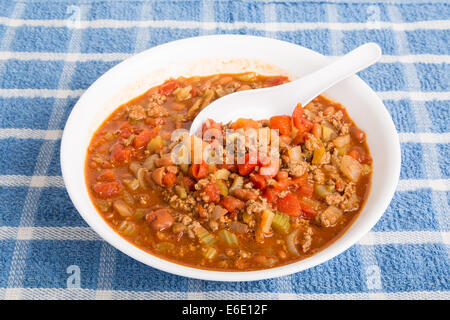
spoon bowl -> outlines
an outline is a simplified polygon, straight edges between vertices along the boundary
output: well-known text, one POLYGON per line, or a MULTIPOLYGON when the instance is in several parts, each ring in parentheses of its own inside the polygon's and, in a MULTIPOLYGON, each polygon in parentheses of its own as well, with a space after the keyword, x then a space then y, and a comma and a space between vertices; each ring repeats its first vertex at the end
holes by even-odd
POLYGON ((223 97, 214 101, 206 107, 197 115, 192 124, 190 130, 191 135, 196 134, 207 119, 212 119, 218 122, 226 123, 239 119, 237 118, 267 119, 276 115, 290 115, 298 102, 304 106, 317 96, 337 83, 347 78, 355 73, 364 69, 378 61, 381 56, 381 48, 375 43, 366 43, 343 56, 326 66, 297 80, 282 85, 254 90, 249 90, 237 92, 223 97))

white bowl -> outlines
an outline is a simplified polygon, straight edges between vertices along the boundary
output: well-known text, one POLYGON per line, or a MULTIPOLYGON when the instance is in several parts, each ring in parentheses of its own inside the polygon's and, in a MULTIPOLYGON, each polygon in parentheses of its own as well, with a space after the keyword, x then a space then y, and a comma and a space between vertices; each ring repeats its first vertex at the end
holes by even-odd
POLYGON ((175 274, 199 279, 223 281, 247 281, 265 279, 287 275, 315 266, 332 258, 341 253, 359 240, 375 225, 387 207, 395 191, 400 171, 400 147, 397 133, 391 118, 381 100, 369 86, 355 75, 326 91, 328 95, 346 107, 350 116, 367 134, 367 140, 373 159, 373 174, 371 191, 367 201, 360 215, 342 237, 320 252, 307 259, 279 267, 257 271, 237 272, 210 271, 184 266, 161 259, 138 248, 118 235, 102 218, 93 205, 87 191, 84 173, 86 152, 93 134, 107 117, 119 106, 171 77, 254 71, 267 75, 285 74, 295 79, 324 65, 330 60, 325 56, 295 44, 267 38, 238 35, 217 35, 185 39, 165 44, 139 53, 114 67, 94 82, 78 101, 70 115, 63 134, 61 146, 61 167, 66 187, 72 201, 84 219, 102 238, 121 251, 133 258, 155 268, 175 274))

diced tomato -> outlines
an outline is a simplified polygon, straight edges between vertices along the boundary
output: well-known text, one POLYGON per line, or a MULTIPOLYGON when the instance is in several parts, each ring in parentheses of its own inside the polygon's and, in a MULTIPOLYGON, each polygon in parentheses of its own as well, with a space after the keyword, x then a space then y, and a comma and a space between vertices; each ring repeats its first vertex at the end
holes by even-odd
POLYGON ((219 167, 222 168, 226 169, 232 172, 236 172, 237 170, 237 166, 236 164, 232 164, 222 163, 224 164, 220 164, 219 167))
POLYGON ((261 165, 262 165, 259 171, 259 174, 264 175, 262 176, 272 177, 276 176, 278 174, 280 165, 279 160, 280 159, 270 158, 269 157, 269 161, 261 161, 261 165))
POLYGON ((240 118, 233 123, 232 123, 230 127, 234 130, 241 129, 258 129, 259 127, 258 122, 252 119, 248 119, 240 118))
POLYGON ((265 177, 261 175, 257 174, 253 174, 250 178, 250 180, 256 188, 261 190, 265 188, 267 184, 265 177))
POLYGON ((308 176, 309 175, 305 174, 303 176, 292 178, 290 184, 294 186, 300 186, 305 184, 308 183, 308 176))
POLYGON ((266 79, 264 83, 265 88, 266 87, 275 86, 288 82, 288 77, 284 76, 277 76, 275 77, 271 77, 266 79))
POLYGON ((148 118, 145 120, 146 124, 153 126, 159 126, 164 124, 165 122, 163 118, 159 117, 155 118, 148 118))
POLYGON ((313 184, 312 184, 308 182, 308 183, 300 185, 296 192, 299 196, 311 197, 313 193, 313 184))
POLYGON ((242 209, 245 207, 245 203, 242 201, 238 199, 231 196, 225 196, 221 201, 222 206, 230 212, 230 213, 236 210, 237 209, 242 209))
POLYGON ((192 178, 188 177, 183 177, 182 180, 184 185, 189 191, 193 191, 194 190, 195 182, 192 178))
POLYGON ((294 110, 293 114, 292 116, 295 127, 298 129, 299 133, 308 132, 312 129, 313 125, 313 123, 303 117, 303 109, 301 105, 302 104, 298 104, 294 110))
POLYGON ((280 135, 289 136, 291 132, 291 117, 289 116, 275 116, 270 118, 269 123, 271 129, 278 130, 280 135))
POLYGON ((158 133, 158 128, 154 128, 150 130, 146 129, 145 129, 139 133, 140 134, 136 136, 133 141, 133 146, 137 149, 147 145, 152 138, 156 137, 156 136, 158 133))
POLYGON ((278 198, 277 203, 277 209, 282 212, 290 216, 300 216, 301 214, 301 209, 299 201, 296 195, 292 194, 293 193, 289 193, 283 198, 278 198))
POLYGON ((104 171, 97 177, 97 181, 104 182, 108 182, 115 181, 116 179, 114 172, 110 170, 105 170, 107 171, 104 171))
POLYGON ((119 194, 121 187, 120 183, 118 181, 114 181, 112 182, 108 182, 95 185, 93 187, 94 192, 101 198, 108 198, 113 197, 119 194))
POLYGON ((283 191, 287 189, 288 188, 290 184, 288 179, 282 179, 278 181, 272 186, 279 191, 283 191))
POLYGON ((203 218, 207 218, 208 216, 207 210, 201 205, 200 204, 196 204, 198 205, 196 206, 200 217, 203 218))
POLYGON ((307 219, 312 219, 317 213, 310 205, 301 200, 299 202, 301 208, 302 214, 301 213, 302 218, 307 219))
POLYGON ((222 127, 220 123, 218 123, 211 119, 208 119, 203 123, 202 128, 202 134, 203 138, 207 140, 213 137, 218 138, 222 135, 222 127), (205 134, 208 130, 208 137, 205 137, 205 134))
POLYGON ((256 167, 256 164, 252 164, 247 163, 243 164, 238 164, 238 170, 240 175, 248 175, 253 172, 255 167, 256 167))
POLYGON ((113 148, 111 152, 111 160, 117 163, 129 162, 129 161, 131 157, 131 151, 129 148, 125 148, 122 144, 117 143, 117 144, 113 146, 113 148))
POLYGON ((298 124, 301 120, 303 117, 303 108, 301 104, 299 102, 295 108, 292 115, 293 121, 295 126, 298 128, 298 124))
POLYGON ((163 183, 167 188, 171 188, 177 181, 177 176, 173 172, 169 172, 165 174, 163 178, 163 183))
POLYGON ((120 138, 126 139, 127 138, 132 134, 132 129, 130 123, 128 121, 124 121, 126 122, 122 123, 120 127, 119 126, 120 132, 120 138))
POLYGON ((204 191, 208 197, 210 202, 218 203, 220 200, 220 190, 217 184, 215 183, 210 183, 205 186, 204 191))
POLYGON ((313 128, 314 124, 310 121, 304 118, 302 118, 298 124, 297 127, 299 133, 302 132, 309 132, 313 128))
POLYGON ((239 173, 241 175, 248 175, 253 172, 258 163, 258 158, 256 154, 252 154, 248 153, 245 156, 245 163, 243 164, 237 164, 239 173))
POLYGON ((298 132, 294 139, 293 139, 292 143, 296 145, 303 144, 308 138, 308 134, 305 132, 298 132))
POLYGON ((174 90, 178 88, 178 81, 176 80, 168 80, 160 86, 159 91, 159 93, 167 96, 171 94, 174 90))
POLYGON ((192 164, 190 168, 191 175, 195 178, 198 179, 204 178, 208 175, 209 171, 209 166, 206 162, 202 162, 202 164, 192 164))
POLYGON ((372 161, 372 159, 370 155, 368 155, 366 151, 361 147, 357 146, 353 146, 350 150, 348 154, 348 155, 352 157, 356 160, 363 164, 370 164, 372 161))
POLYGON ((280 170, 276 176, 276 178, 278 181, 286 179, 288 179, 289 175, 288 171, 284 170, 280 170))
POLYGON ((276 201, 279 193, 279 191, 272 187, 267 187, 264 192, 263 197, 265 197, 266 198, 268 202, 273 203, 276 201))

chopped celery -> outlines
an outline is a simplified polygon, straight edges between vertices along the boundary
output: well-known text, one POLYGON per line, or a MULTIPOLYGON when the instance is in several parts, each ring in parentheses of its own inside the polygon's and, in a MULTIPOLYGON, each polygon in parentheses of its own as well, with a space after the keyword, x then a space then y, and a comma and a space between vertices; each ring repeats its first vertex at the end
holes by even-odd
POLYGON ((178 88, 173 91, 173 93, 176 97, 176 100, 180 102, 188 99, 191 98, 191 94, 192 86, 187 86, 183 88, 178 88))
POLYGON ((322 139, 325 141, 329 141, 336 137, 336 132, 331 128, 325 125, 322 125, 322 139))
POLYGON ((328 195, 332 194, 335 190, 335 186, 333 185, 315 185, 314 188, 315 193, 319 196, 324 198, 328 195))
POLYGON ((99 201, 98 200, 97 205, 102 212, 107 212, 111 209, 112 205, 112 202, 110 201, 99 201))
POLYGON ((246 211, 242 214, 242 218, 244 222, 248 224, 252 219, 252 214, 251 214, 246 211))
POLYGON ((235 76, 235 80, 236 79, 240 81, 244 81, 249 82, 255 81, 257 77, 257 74, 254 72, 249 72, 239 75, 235 76))
POLYGON ((135 201, 134 200, 133 196, 128 192, 124 190, 122 192, 122 197, 126 204, 130 206, 133 206, 135 201))
POLYGON ((179 198, 181 199, 185 199, 187 198, 187 194, 185 188, 182 187, 178 185, 175 186, 175 191, 179 198))
POLYGON ((264 234, 269 234, 271 230, 272 220, 273 222, 274 213, 270 210, 266 209, 262 212, 261 217, 261 221, 259 229, 264 234))
POLYGON ((222 230, 218 233, 220 238, 223 242, 225 244, 231 247, 234 247, 239 245, 238 240, 235 234, 229 231, 225 230, 222 230))
POLYGON ((145 217, 145 216, 148 211, 148 209, 141 208, 137 208, 135 211, 133 218, 135 220, 139 220, 145 217))
POLYGON ((229 174, 230 176, 230 171, 226 169, 220 169, 216 171, 214 175, 217 180, 228 180, 229 174))
POLYGON ((221 180, 216 180, 216 183, 220 191, 220 194, 223 196, 228 196, 229 192, 228 194, 228 189, 225 183, 221 180))
POLYGON ((196 234, 199 239, 200 242, 206 245, 213 245, 217 240, 215 237, 204 228, 202 227, 198 227, 196 231, 196 234))
POLYGON ((190 108, 187 113, 187 117, 190 119, 192 119, 196 113, 198 113, 199 110, 202 102, 203 100, 203 98, 200 98, 196 100, 190 108))
POLYGON ((121 221, 123 222, 119 225, 118 230, 121 233, 127 236, 133 236, 136 232, 136 226, 132 223, 128 221, 121 221))
POLYGON ((224 97, 222 96, 226 95, 226 91, 225 90, 221 88, 217 88, 216 91, 215 91, 218 97, 224 97))
POLYGON ((345 145, 347 146, 339 147, 338 148, 337 147, 338 155, 343 156, 349 151, 350 147, 349 145, 345 145))
POLYGON ((206 106, 210 104, 215 95, 215 91, 211 89, 206 89, 203 96, 203 101, 202 101, 200 109, 202 109, 206 107, 206 106))
POLYGON ((315 149, 313 155, 312 164, 316 164, 314 165, 320 164, 325 154, 325 148, 322 146, 321 148, 315 149))
POLYGON ((175 113, 173 114, 171 114, 172 119, 177 122, 178 121, 183 121, 184 117, 184 115, 179 113, 180 114, 175 113))
POLYGON ((164 145, 166 144, 164 140, 159 136, 158 136, 154 138, 148 143, 147 148, 150 152, 153 152, 158 151, 163 148, 164 145))
POLYGON ((132 180, 125 180, 123 181, 126 186, 131 190, 129 191, 134 191, 138 189, 139 187, 139 181, 138 179, 134 179, 132 180))
POLYGON ((175 249, 175 245, 173 243, 167 242, 162 242, 155 244, 155 250, 160 253, 166 253, 174 250, 175 249))
POLYGON ((273 218, 272 223, 272 228, 276 231, 278 232, 287 234, 289 232, 290 228, 290 218, 286 214, 276 211, 273 218))
POLYGON ((217 249, 213 247, 208 247, 204 253, 203 253, 205 258, 209 260, 212 260, 217 254, 217 249))
POLYGON ((140 168, 138 171, 137 175, 137 179, 139 183, 139 186, 144 189, 147 189, 147 182, 145 180, 145 175, 147 174, 148 170, 149 169, 144 168, 140 168))

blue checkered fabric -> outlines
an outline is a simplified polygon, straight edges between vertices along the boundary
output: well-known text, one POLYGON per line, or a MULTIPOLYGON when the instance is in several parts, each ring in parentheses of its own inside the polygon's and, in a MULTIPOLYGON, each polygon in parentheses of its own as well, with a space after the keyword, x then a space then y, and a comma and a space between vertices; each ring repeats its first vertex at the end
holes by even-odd
POLYGON ((449 248, 450 134, 449 121, 450 5, 445 1, 379 1, 351 0, 346 2, 332 1, 124 1, 0 1, 0 297, 6 299, 75 299, 79 298, 152 299, 214 298, 219 299, 260 298, 329 299, 375 298, 398 299, 449 299, 450 279, 449 248), (60 138, 66 120, 77 99, 92 82, 113 66, 135 53, 172 40, 201 35, 226 33, 249 34, 276 38, 299 44, 326 55, 338 56, 368 41, 378 42, 385 54, 380 62, 359 74, 382 98, 399 132, 403 160, 399 185, 391 204, 373 230, 357 244, 328 262, 297 274, 265 281, 225 283, 195 280, 168 274, 139 263, 102 241, 84 222, 70 201, 63 184, 59 160, 60 138))

